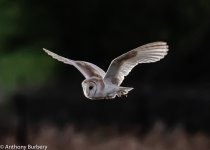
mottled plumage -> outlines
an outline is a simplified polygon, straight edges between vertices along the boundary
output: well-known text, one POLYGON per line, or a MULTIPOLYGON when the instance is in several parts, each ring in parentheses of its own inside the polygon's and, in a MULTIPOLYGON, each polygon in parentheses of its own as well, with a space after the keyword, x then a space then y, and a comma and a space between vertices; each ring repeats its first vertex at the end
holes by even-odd
POLYGON ((130 91, 134 88, 126 87, 122 87, 120 86, 123 81, 125 76, 127 76, 134 67, 140 63, 150 63, 158 61, 163 58, 167 54, 168 48, 168 47, 167 43, 163 42, 154 42, 152 43, 146 44, 121 55, 113 60, 110 65, 106 73, 100 68, 97 66, 91 63, 83 61, 76 61, 62 57, 48 50, 44 49, 43 49, 46 53, 54 58, 67 64, 73 65, 75 67, 81 72, 86 79, 82 82, 83 91, 85 96, 90 99, 112 99, 116 97, 116 96, 120 97, 123 95, 127 95, 129 91, 130 91))

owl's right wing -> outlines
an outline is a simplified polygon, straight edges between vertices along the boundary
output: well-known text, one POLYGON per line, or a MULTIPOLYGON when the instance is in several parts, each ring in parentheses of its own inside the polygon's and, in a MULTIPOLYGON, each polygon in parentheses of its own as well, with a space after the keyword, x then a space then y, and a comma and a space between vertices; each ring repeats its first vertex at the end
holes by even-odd
POLYGON ((104 78, 105 74, 105 73, 102 69, 95 65, 91 63, 83 61, 77 61, 71 60, 67 58, 60 56, 48 50, 43 48, 43 49, 47 54, 51 56, 55 59, 57 59, 57 60, 67 64, 72 65, 78 69, 83 75, 86 79, 92 77, 92 76, 96 76, 99 77, 104 78))
POLYGON ((168 48, 168 46, 166 42, 155 42, 147 44, 134 49, 114 59, 111 63, 104 78, 104 80, 105 80, 119 86, 121 84, 124 79, 124 77, 128 75, 131 70, 137 65, 140 63, 150 63, 158 61, 163 58, 167 54, 168 48))

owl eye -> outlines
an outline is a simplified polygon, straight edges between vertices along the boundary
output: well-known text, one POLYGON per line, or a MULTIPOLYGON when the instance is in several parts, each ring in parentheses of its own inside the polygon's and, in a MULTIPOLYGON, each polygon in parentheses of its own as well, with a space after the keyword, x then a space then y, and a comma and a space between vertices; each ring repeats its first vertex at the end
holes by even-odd
POLYGON ((93 88, 93 86, 89 86, 89 90, 92 90, 93 88))

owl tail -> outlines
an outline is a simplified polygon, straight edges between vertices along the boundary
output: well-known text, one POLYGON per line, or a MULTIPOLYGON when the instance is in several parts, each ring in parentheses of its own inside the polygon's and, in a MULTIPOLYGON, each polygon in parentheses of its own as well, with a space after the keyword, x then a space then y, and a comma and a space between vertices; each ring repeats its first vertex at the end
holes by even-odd
POLYGON ((129 87, 119 87, 119 91, 117 92, 117 96, 120 97, 123 95, 127 96, 128 92, 129 92, 135 88, 129 87))

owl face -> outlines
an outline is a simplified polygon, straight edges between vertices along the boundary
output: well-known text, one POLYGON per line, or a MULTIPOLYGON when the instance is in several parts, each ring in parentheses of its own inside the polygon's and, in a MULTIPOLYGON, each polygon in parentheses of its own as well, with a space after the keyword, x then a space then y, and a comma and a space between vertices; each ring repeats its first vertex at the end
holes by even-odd
POLYGON ((97 93, 96 94, 97 90, 97 83, 95 81, 91 80, 85 80, 82 82, 82 86, 84 94, 87 98, 91 98, 90 99, 95 97, 97 93))

